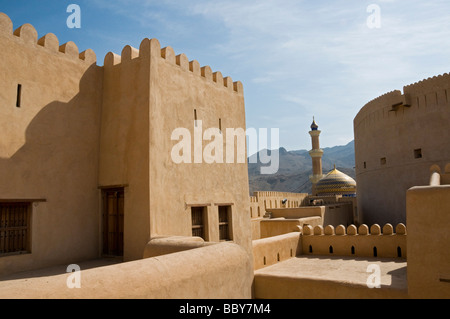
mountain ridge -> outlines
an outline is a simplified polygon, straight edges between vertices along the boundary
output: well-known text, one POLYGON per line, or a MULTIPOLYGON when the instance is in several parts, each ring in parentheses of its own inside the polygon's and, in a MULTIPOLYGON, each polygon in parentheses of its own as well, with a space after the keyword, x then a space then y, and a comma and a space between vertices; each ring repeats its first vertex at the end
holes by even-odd
MULTIPOLYGON (((262 152, 267 153, 270 157, 272 150, 262 150, 254 154, 248 158, 248 169, 250 194, 256 191, 274 191, 304 193, 310 193, 312 185, 308 178, 312 173, 312 161, 308 150, 300 150, 288 151, 283 147, 279 147, 279 168, 276 174, 268 175, 261 175, 261 167, 270 165, 262 165, 260 159, 262 152)), ((345 145, 323 148, 324 154, 322 158, 323 174, 325 175, 336 166, 337 169, 355 179, 354 140, 345 145)))

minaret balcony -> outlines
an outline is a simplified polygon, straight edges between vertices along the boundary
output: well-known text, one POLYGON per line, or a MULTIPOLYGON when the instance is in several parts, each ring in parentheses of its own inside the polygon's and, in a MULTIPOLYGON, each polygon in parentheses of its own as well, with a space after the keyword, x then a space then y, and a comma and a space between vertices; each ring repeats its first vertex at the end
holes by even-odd
POLYGON ((321 132, 320 130, 313 130, 315 131, 311 131, 308 133, 312 136, 310 137, 316 137, 320 136, 321 132))
POLYGON ((324 151, 321 149, 314 149, 310 151, 309 152, 310 156, 313 158, 317 158, 317 157, 321 158, 323 155, 324 151))

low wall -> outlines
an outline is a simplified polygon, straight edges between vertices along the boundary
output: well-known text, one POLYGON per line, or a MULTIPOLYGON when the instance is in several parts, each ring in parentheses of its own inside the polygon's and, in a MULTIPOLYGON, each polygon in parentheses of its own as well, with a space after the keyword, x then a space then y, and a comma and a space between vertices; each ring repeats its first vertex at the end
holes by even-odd
POLYGON ((260 223, 265 219, 261 218, 256 218, 251 220, 252 234, 252 240, 256 240, 261 238, 261 234, 260 223))
POLYGON ((342 225, 335 228, 332 226, 323 227, 319 226, 314 227, 308 226, 303 227, 302 246, 303 253, 307 255, 328 255, 341 256, 364 257, 393 258, 401 258, 405 259, 407 256, 407 238, 405 225, 399 224, 396 228, 396 233, 394 233, 392 225, 388 224, 384 226, 382 231, 379 225, 373 225, 369 230, 368 226, 363 224, 358 228, 354 225, 350 225, 347 229, 342 225))
POLYGON ((283 217, 289 219, 289 218, 293 219, 306 217, 315 216, 323 217, 325 210, 325 206, 306 206, 304 207, 274 209, 276 208, 268 209, 266 210, 271 213, 272 218, 278 218, 283 217))
POLYGON ((342 202, 343 203, 338 203, 331 205, 325 206, 325 212, 323 218, 323 225, 331 225, 336 227, 342 224, 348 226, 353 224, 353 219, 354 215, 352 203, 348 203, 342 202))
POLYGON ((319 206, 307 206, 294 208, 270 209, 266 210, 271 213, 272 218, 280 218, 282 217, 288 219, 304 218, 305 217, 317 216, 321 217, 323 222, 322 225, 330 225, 337 226, 341 224, 345 225, 349 225, 353 223, 353 206, 351 202, 342 202, 336 203, 323 205, 319 206))
MULTIPOLYGON (((250 299, 252 295, 253 270, 249 256, 243 248, 233 243, 221 243, 213 245, 186 251, 114 265, 86 270, 80 272, 81 288, 69 289, 66 284, 69 274, 46 277, 27 278, 20 282, 15 281, 12 285, 17 289, 21 290, 20 299, 38 298, 49 299, 189 299, 250 299)), ((11 294, 7 283, 0 282, 0 298, 9 298, 11 294)))
POLYGON ((408 229, 408 286, 411 298, 443 298, 447 299, 450 298, 450 252, 449 248, 450 244, 449 228, 450 222, 450 185, 432 186, 414 187, 408 190, 406 198, 408 229))
POLYGON ((273 237, 256 240, 253 241, 253 264, 255 270, 263 268, 277 263, 284 260, 295 257, 298 255, 302 254, 301 246, 300 232, 291 233, 273 237))
POLYGON ((293 232, 301 232, 303 226, 306 225, 316 226, 317 225, 322 225, 322 218, 316 216, 312 217, 309 217, 294 219, 274 218, 276 219, 265 219, 260 221, 260 239, 265 238, 277 236, 293 232))
MULTIPOLYGON (((353 299, 405 299, 408 297, 406 289, 397 289, 385 284, 380 288, 369 289, 365 283, 353 283, 336 279, 322 279, 320 275, 315 277, 308 278, 295 276, 288 272, 279 274, 261 273, 255 273, 255 298, 260 299, 298 299, 296 300, 304 299, 308 300, 315 299, 344 299, 348 300, 353 299)), ((330 268, 337 266, 330 262, 330 268)), ((364 272, 367 268, 362 268, 364 272)), ((298 267, 303 266, 299 263, 298 267)))
POLYGON ((254 192, 253 196, 250 197, 250 214, 251 218, 263 217, 269 209, 275 208, 296 208, 302 205, 306 205, 305 200, 309 194, 303 193, 289 193, 285 192, 263 191, 259 192, 254 192))
POLYGON ((143 258, 149 258, 183 251, 217 244, 216 243, 210 242, 206 242, 200 237, 191 237, 173 236, 171 237, 156 237, 151 239, 146 246, 144 250, 143 258))

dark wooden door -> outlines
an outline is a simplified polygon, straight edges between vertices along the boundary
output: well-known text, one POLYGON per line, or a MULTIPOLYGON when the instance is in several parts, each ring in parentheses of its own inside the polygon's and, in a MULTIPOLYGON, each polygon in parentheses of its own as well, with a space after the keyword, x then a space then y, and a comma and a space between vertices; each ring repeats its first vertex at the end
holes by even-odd
POLYGON ((124 191, 122 187, 118 189, 107 189, 103 190, 103 255, 110 256, 123 256, 124 236, 124 191))

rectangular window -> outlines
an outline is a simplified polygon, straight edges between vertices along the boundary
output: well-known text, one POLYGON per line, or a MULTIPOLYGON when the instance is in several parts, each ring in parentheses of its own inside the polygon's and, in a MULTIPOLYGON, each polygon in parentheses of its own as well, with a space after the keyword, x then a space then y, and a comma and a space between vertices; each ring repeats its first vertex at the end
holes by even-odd
POLYGON ((191 207, 192 229, 192 236, 204 238, 202 239, 206 240, 206 229, 205 225, 206 225, 205 221, 206 207, 191 207))
POLYGON ((414 151, 414 157, 415 159, 419 159, 422 158, 422 149, 417 149, 415 150, 414 151))
POLYGON ((27 202, 15 202, 13 203, 0 203, 0 256, 4 255, 30 253, 31 251, 30 239, 31 203, 27 202))
POLYGON ((17 90, 16 107, 20 108, 21 106, 21 100, 22 90, 22 86, 23 85, 19 84, 18 83, 17 90))
POLYGON ((364 165, 364 169, 368 168, 367 167, 367 163, 365 162, 362 164, 364 165))
POLYGON ((385 165, 387 161, 386 158, 381 158, 380 160, 380 164, 383 165, 385 165))
POLYGON ((231 227, 231 206, 220 206, 218 207, 219 211, 219 237, 220 241, 230 241, 232 240, 231 227))
POLYGON ((198 110, 194 109, 194 119, 195 127, 197 127, 197 111, 198 110))

